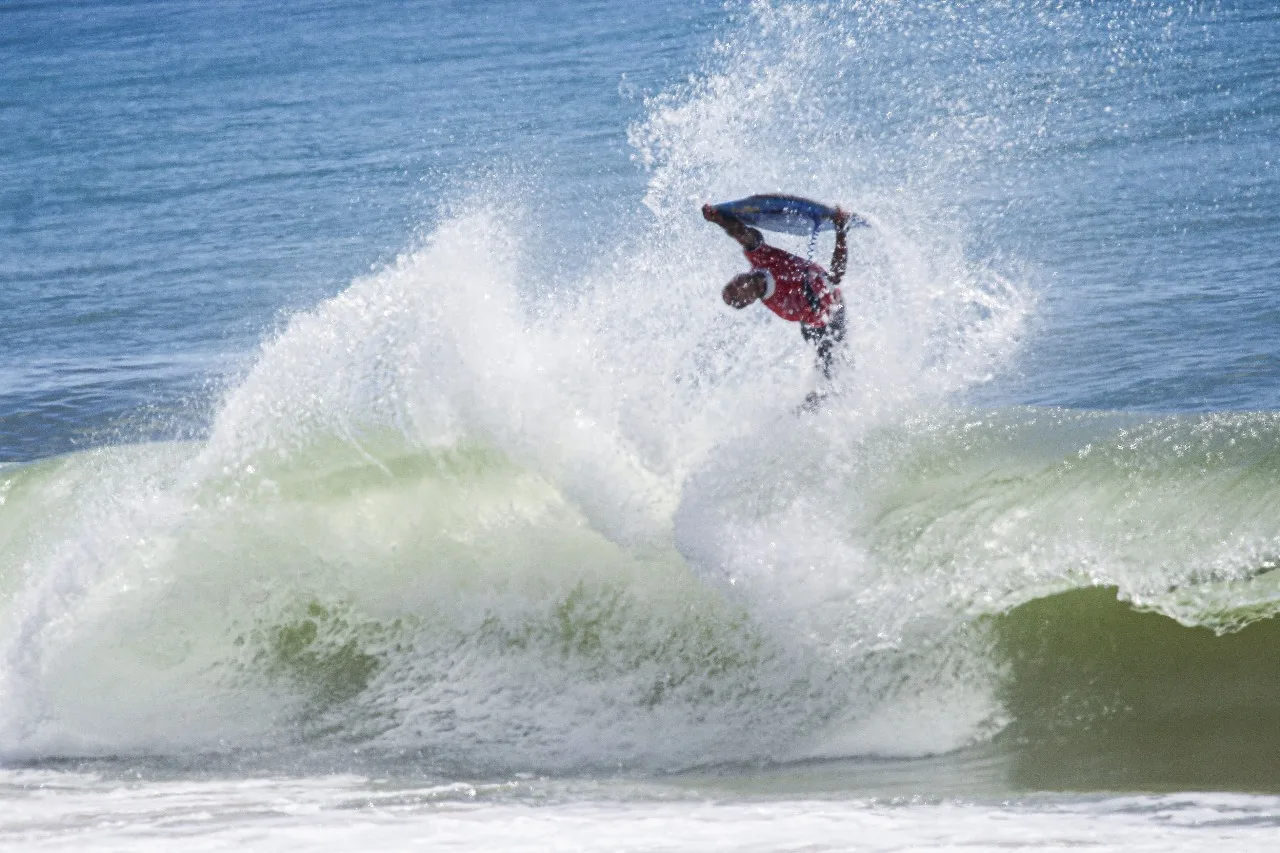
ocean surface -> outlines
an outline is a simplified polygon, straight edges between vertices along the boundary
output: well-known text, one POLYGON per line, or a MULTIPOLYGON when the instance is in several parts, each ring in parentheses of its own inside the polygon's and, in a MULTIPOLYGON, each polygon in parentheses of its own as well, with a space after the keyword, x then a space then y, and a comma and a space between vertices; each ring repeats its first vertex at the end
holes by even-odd
POLYGON ((1274 850, 1280 824, 1280 9, 1263 0, 927 0, 563 2, 63 2, 0 2, 0 848, 20 850, 1101 850, 1274 850), (746 262, 698 207, 758 192, 799 193, 861 213, 844 290, 851 324, 834 391, 816 412, 796 411, 818 378, 799 332, 758 306, 733 312, 718 291, 746 262))

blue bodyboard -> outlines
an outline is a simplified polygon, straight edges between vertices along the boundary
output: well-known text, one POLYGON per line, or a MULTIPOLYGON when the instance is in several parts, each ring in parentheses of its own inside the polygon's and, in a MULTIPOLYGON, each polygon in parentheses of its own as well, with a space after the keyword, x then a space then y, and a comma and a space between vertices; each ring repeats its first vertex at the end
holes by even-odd
MULTIPOLYGON (((734 218, 749 226, 771 231, 808 236, 816 231, 834 230, 834 208, 801 197, 776 194, 757 194, 735 201, 713 205, 714 209, 723 214, 734 218)), ((855 214, 848 214, 848 225, 852 227, 867 227, 869 223, 855 214)))

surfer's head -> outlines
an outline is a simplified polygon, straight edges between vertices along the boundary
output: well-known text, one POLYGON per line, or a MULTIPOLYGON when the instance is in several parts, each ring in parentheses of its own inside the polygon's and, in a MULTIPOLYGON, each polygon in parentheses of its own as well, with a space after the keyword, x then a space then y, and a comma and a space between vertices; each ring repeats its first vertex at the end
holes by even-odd
POLYGON ((767 285, 764 275, 758 270, 736 276, 722 289, 722 300, 728 305, 737 309, 742 309, 765 296, 767 285))

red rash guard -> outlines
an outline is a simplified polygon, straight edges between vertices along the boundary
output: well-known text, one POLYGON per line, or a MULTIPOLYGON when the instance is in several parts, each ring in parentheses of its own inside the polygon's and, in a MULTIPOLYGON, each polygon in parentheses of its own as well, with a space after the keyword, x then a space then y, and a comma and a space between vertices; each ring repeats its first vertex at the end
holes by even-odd
POLYGON ((819 327, 827 325, 833 310, 842 304, 840 289, 828 287, 827 272, 820 267, 785 251, 762 243, 758 248, 743 252, 753 269, 766 273, 766 293, 762 301, 774 313, 786 320, 819 327), (807 268, 809 283, 820 310, 815 311, 805 293, 804 282, 807 268))

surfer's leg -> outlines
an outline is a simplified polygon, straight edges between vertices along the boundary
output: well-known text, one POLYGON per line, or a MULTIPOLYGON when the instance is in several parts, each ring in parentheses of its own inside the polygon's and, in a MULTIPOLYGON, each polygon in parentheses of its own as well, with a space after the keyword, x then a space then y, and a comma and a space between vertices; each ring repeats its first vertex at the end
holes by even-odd
POLYGON ((825 378, 829 380, 831 371, 831 349, 832 343, 826 326, 814 326, 806 324, 801 324, 802 337, 816 348, 817 366, 825 378))
POLYGON ((845 334, 845 318, 843 306, 832 314, 830 322, 823 326, 813 326, 806 324, 800 324, 803 338, 816 347, 817 365, 825 379, 830 381, 832 377, 834 353, 837 346, 843 341, 845 334))

